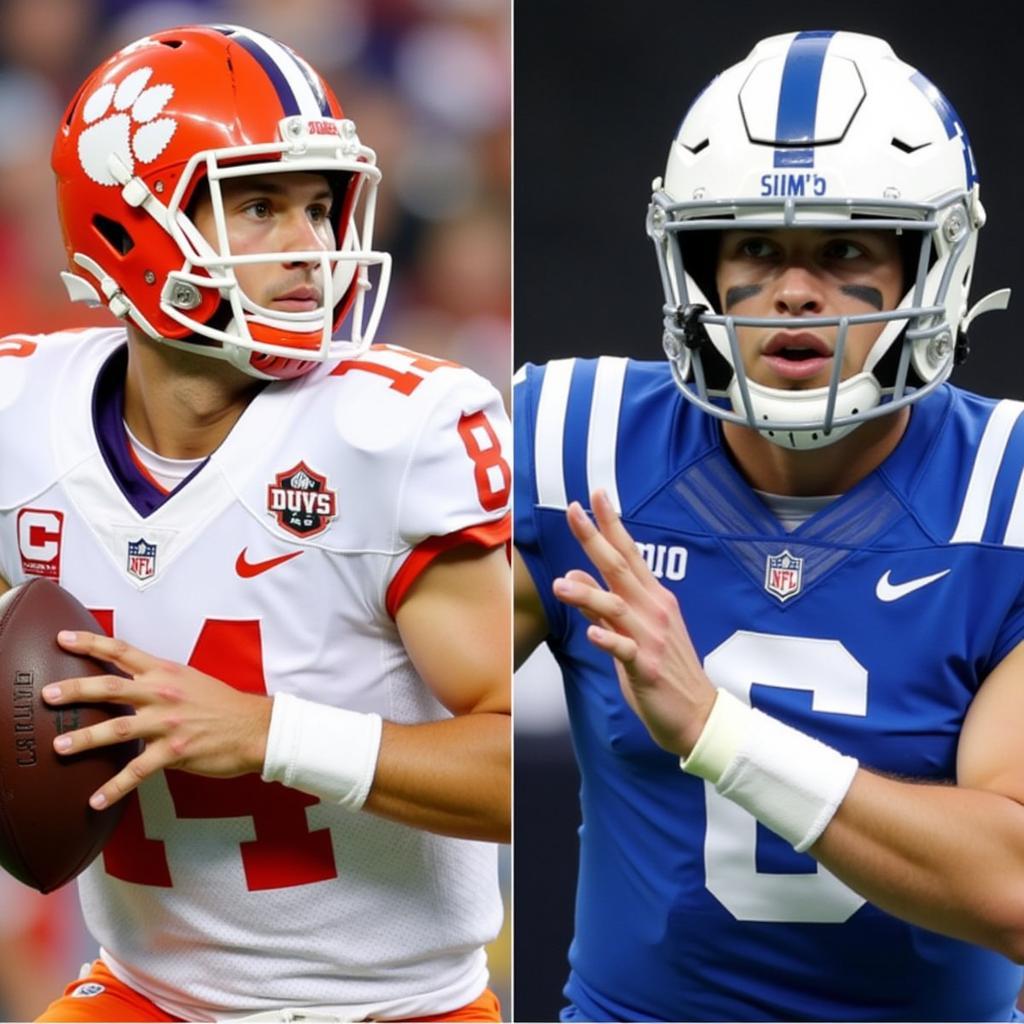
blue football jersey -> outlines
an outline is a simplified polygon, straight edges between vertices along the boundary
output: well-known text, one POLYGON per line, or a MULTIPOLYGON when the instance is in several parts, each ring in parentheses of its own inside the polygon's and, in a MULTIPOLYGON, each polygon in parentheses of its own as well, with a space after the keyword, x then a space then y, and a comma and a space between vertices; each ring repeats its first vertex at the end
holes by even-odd
POLYGON ((681 398, 665 364, 606 357, 525 368, 516 387, 516 542, 537 585, 551 626, 550 645, 562 667, 581 781, 582 829, 575 929, 567 994, 578 1020, 1009 1020, 1022 982, 1021 968, 993 952, 908 924, 878 909, 698 779, 681 773, 677 759, 657 746, 621 696, 611 660, 586 641, 584 617, 552 598, 551 581, 574 567, 592 569, 566 526, 564 508, 600 486, 607 490, 655 575, 676 594, 696 648, 714 684, 874 769, 910 779, 953 782, 959 732, 971 700, 988 673, 1024 636, 1024 403, 979 398, 947 385, 914 406, 906 433, 888 460, 854 488, 788 534, 736 470, 721 442, 720 425, 681 398))

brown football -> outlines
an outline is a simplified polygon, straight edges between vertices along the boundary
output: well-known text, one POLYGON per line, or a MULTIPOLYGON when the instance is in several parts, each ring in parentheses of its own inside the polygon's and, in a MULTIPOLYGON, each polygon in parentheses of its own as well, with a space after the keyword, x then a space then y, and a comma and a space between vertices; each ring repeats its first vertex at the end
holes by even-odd
POLYGON ((99 661, 64 651, 55 640, 60 629, 101 632, 95 618, 70 593, 47 579, 35 578, 0 596, 0 865, 20 881, 45 893, 58 888, 79 874, 97 856, 120 819, 121 803, 98 813, 88 805, 88 797, 138 753, 139 743, 131 742, 68 757, 58 757, 52 745, 56 735, 132 712, 129 708, 111 704, 82 704, 51 707, 43 702, 39 691, 48 683, 71 677, 107 674, 115 670, 99 661))

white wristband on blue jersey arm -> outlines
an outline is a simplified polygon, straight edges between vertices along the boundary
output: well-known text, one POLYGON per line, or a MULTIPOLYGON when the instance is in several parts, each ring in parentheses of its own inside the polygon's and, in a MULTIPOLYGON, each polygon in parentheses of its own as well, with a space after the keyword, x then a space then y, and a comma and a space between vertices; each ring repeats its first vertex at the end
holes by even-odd
POLYGON ((361 713, 311 702, 286 693, 276 693, 274 699, 262 779, 268 782, 276 781, 355 811, 361 809, 368 795, 374 778, 382 731, 382 720, 379 715, 361 713))
POLYGON ((713 709, 689 757, 679 759, 682 769, 713 784, 717 792, 741 806, 762 823, 789 842, 797 852, 806 852, 824 831, 844 799, 858 768, 858 761, 753 708, 720 688, 713 709))

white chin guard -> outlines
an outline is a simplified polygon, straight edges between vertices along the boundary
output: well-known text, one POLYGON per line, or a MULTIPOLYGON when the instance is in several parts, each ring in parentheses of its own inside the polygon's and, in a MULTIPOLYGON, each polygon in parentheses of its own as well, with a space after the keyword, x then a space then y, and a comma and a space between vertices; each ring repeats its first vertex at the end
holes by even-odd
MULTIPOLYGON (((804 390, 783 390, 766 387, 737 374, 730 384, 728 393, 734 412, 755 423, 765 421, 773 423, 772 429, 757 427, 764 437, 780 447, 797 450, 822 448, 834 443, 854 429, 859 422, 834 427, 827 432, 820 427, 809 428, 806 424, 825 421, 830 391, 828 386, 804 390), (740 382, 742 378, 745 384, 746 396, 740 382), (786 423, 792 424, 792 429, 786 429, 786 423)), ((864 413, 878 406, 882 393, 879 383, 870 372, 861 372, 841 382, 837 388, 833 419, 838 420, 864 413)))

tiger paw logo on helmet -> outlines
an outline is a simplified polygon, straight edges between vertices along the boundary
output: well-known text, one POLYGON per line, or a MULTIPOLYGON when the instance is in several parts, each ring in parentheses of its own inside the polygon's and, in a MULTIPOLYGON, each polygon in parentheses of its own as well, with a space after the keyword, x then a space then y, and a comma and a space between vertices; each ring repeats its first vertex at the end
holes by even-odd
POLYGON ((143 67, 132 72, 119 84, 108 82, 96 89, 87 99, 83 107, 83 118, 88 126, 78 139, 78 153, 81 164, 87 175, 98 184, 113 186, 119 184, 108 168, 108 156, 115 153, 133 173, 136 160, 143 164, 152 162, 162 153, 174 135, 178 123, 171 117, 158 117, 174 93, 174 87, 168 83, 146 87, 153 73, 153 68, 143 67))

